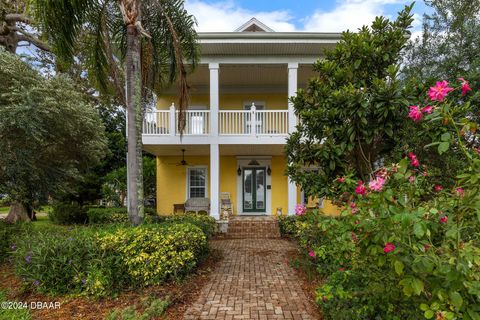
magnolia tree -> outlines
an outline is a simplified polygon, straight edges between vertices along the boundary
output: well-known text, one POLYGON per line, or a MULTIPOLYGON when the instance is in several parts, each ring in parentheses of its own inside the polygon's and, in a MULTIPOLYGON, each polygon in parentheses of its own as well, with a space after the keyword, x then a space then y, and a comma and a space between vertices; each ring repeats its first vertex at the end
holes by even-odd
POLYGON ((300 89, 292 100, 299 122, 295 132, 291 134, 287 142, 286 153, 288 160, 288 174, 291 179, 301 186, 308 195, 325 196, 336 196, 328 186, 330 181, 336 176, 350 173, 365 180, 397 144, 397 132, 402 127, 407 101, 404 97, 403 89, 397 78, 399 56, 408 39, 406 35, 412 23, 411 5, 400 12, 397 20, 393 21, 378 16, 371 27, 363 27, 357 33, 345 32, 334 50, 326 53, 325 59, 320 60, 313 66, 318 76, 310 80, 305 90, 300 89), (309 167, 319 168, 319 170, 304 170, 309 167))
POLYGON ((316 213, 306 213, 302 206, 297 207, 297 212, 302 218, 297 221, 299 241, 311 261, 326 278, 318 290, 317 302, 322 305, 326 319, 372 319, 381 318, 404 319, 480 319, 480 223, 480 137, 477 132, 478 123, 465 116, 473 107, 470 102, 473 92, 467 80, 459 79, 457 84, 452 86, 446 81, 439 81, 428 90, 424 104, 410 106, 404 121, 409 121, 416 126, 410 135, 427 135, 432 140, 428 148, 435 148, 439 158, 447 158, 451 152, 461 152, 465 160, 464 167, 456 173, 455 183, 451 188, 438 184, 431 176, 421 157, 414 152, 415 146, 411 145, 411 151, 397 163, 378 168, 372 177, 362 181, 353 175, 338 176, 328 184, 343 196, 344 210, 339 218, 324 218, 316 213))

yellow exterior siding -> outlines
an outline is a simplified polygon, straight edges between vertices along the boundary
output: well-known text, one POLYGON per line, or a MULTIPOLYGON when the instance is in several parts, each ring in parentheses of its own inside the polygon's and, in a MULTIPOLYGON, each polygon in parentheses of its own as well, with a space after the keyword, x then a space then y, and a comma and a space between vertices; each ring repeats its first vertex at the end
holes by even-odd
MULTIPOLYGON (((162 157, 157 157, 157 212, 162 215, 172 214, 173 210, 173 204, 184 203, 186 199, 186 182, 187 166, 177 166, 176 163, 178 163, 182 160, 182 156, 166 156, 162 157)), ((201 166, 207 166, 207 174, 209 171, 209 157, 205 156, 191 157, 185 156, 185 160, 189 163, 201 166)))
POLYGON ((272 179, 272 214, 276 214, 277 208, 281 207, 283 215, 286 215, 288 210, 288 180, 286 176, 285 177, 286 161, 283 156, 273 156, 271 161, 272 179))
MULTIPOLYGON (((243 110, 244 102, 259 101, 265 102, 265 108, 268 110, 274 109, 275 110, 282 110, 288 108, 288 100, 287 94, 269 93, 264 94, 221 94, 219 104, 221 110, 243 110)), ((160 96, 157 101, 157 109, 162 110, 168 109, 171 105, 173 103, 177 104, 178 100, 177 96, 160 96)), ((192 95, 189 104, 192 106, 205 106, 209 109, 209 95, 192 95)))
MULTIPOLYGON (((175 164, 182 160, 180 156, 163 156, 157 158, 157 210, 160 214, 165 215, 172 214, 173 210, 173 204, 182 203, 186 202, 187 182, 186 178, 188 166, 178 166, 175 164)), ((288 202, 288 181, 286 176, 284 175, 286 162, 283 156, 272 156, 271 163, 272 176, 271 203, 272 212, 267 212, 267 214, 276 214, 277 208, 281 207, 284 214, 287 214, 288 202)), ((220 192, 229 192, 235 214, 237 214, 237 158, 234 156, 220 156, 220 192)), ((189 164, 207 167, 207 174, 209 174, 209 156, 186 156, 185 159, 189 164)), ((207 188, 209 188, 209 178, 208 176, 207 188)))

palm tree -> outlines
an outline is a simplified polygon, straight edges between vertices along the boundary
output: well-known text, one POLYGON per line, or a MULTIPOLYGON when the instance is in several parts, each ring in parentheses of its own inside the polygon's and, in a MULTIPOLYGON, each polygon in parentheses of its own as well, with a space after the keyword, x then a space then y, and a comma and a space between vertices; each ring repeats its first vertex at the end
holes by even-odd
POLYGON ((188 104, 187 66, 194 68, 198 58, 197 35, 194 29, 196 21, 184 8, 184 0, 29 0, 31 12, 48 38, 53 50, 57 55, 60 67, 65 67, 72 63, 76 52, 81 48, 86 58, 89 71, 95 77, 98 89, 102 91, 114 91, 119 102, 126 106, 127 114, 128 151, 127 166, 129 186, 128 191, 128 211, 131 222, 135 225, 140 224, 144 218, 142 163, 142 142, 141 133, 145 107, 152 99, 153 93, 159 90, 166 84, 179 80, 179 117, 178 130, 183 133, 185 125, 184 111, 188 104), (124 88, 123 75, 127 84, 124 88))

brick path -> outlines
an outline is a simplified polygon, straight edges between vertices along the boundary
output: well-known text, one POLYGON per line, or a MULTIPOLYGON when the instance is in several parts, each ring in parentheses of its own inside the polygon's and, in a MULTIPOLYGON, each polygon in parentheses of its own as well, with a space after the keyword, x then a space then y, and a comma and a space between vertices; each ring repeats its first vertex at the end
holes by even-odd
POLYGON ((203 288, 197 301, 185 313, 184 319, 320 319, 319 315, 301 288, 301 282, 296 273, 287 263, 287 253, 295 249, 294 245, 288 241, 280 239, 228 239, 212 241, 212 247, 221 250, 224 257, 219 266, 214 271, 208 284, 203 288))

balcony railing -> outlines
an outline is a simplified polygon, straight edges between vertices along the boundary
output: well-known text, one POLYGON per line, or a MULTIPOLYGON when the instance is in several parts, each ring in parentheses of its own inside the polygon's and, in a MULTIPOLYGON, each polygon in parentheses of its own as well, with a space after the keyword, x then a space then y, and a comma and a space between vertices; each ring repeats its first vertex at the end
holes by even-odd
MULTIPOLYGON (((218 135, 241 136, 245 136, 249 135, 258 136, 288 135, 288 110, 256 110, 254 104, 250 110, 218 110, 218 135)), ((143 130, 143 135, 178 135, 178 116, 179 112, 173 108, 169 110, 163 110, 151 112, 147 112, 144 119, 143 130)), ((186 125, 184 135, 209 135, 211 130, 210 119, 211 119, 210 110, 188 110, 185 115, 186 119, 186 125)))

